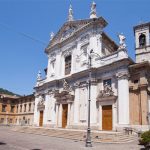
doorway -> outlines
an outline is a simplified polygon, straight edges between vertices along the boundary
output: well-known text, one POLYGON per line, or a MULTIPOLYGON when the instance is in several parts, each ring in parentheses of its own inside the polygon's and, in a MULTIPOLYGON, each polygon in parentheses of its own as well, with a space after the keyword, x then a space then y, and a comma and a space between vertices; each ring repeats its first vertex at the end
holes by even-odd
POLYGON ((39 124, 40 127, 43 126, 43 111, 40 111, 39 124))
POLYGON ((112 130, 112 105, 108 105, 106 106, 102 106, 102 130, 112 130))
POLYGON ((68 110, 68 104, 62 104, 62 128, 66 128, 67 124, 68 110))

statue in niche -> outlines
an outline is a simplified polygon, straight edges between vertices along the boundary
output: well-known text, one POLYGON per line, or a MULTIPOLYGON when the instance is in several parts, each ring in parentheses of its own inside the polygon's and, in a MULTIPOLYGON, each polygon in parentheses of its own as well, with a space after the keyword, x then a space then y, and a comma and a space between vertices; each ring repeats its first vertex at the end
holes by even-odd
POLYGON ((120 49, 125 49, 126 48, 126 44, 125 43, 126 38, 122 33, 118 35, 119 39, 119 45, 120 43, 119 48, 120 49))

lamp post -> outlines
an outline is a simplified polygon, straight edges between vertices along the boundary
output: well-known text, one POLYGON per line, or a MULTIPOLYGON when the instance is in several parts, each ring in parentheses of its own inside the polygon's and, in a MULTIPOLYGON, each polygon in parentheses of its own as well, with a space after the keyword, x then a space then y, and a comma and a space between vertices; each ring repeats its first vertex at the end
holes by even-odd
MULTIPOLYGON (((94 50, 92 48, 90 51, 90 55, 89 53, 86 53, 88 56, 88 66, 89 74, 88 89, 88 124, 87 131, 86 142, 85 146, 88 147, 92 147, 91 137, 91 133, 90 120, 90 113, 91 105, 90 107, 91 99, 91 83, 92 69, 91 71, 92 67, 92 59, 91 55, 94 54, 96 54, 100 59, 100 55, 92 51, 94 50)), ((77 57, 79 57, 83 54, 84 54, 83 52, 82 54, 77 57)))
POLYGON ((89 76, 88 89, 89 89, 88 92, 88 125, 87 130, 86 145, 84 146, 88 147, 92 147, 91 139, 91 135, 90 120, 90 109, 91 95, 91 61, 92 57, 91 59, 91 53, 94 51, 92 50, 91 50, 89 55, 88 53, 88 62, 89 76))

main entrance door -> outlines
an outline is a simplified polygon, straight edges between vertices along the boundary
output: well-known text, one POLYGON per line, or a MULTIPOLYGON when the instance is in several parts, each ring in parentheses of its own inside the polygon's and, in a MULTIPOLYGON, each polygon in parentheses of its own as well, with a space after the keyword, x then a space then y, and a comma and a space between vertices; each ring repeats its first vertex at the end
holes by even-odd
POLYGON ((39 126, 43 126, 43 111, 40 111, 40 115, 39 122, 39 126))
POLYGON ((67 122, 68 108, 68 104, 62 104, 62 128, 65 128, 67 126, 67 122))
POLYGON ((112 105, 107 105, 109 106, 102 106, 102 130, 112 130, 112 105))

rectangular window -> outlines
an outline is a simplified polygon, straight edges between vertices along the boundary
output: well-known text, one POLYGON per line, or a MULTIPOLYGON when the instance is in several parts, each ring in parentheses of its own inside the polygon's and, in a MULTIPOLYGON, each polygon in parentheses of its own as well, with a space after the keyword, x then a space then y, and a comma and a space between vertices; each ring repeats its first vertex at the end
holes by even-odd
POLYGON ((26 112, 26 104, 24 104, 24 112, 26 112))
POLYGON ((29 103, 29 113, 31 110, 31 103, 29 103))
POLYGON ((2 112, 6 112, 6 109, 7 105, 2 105, 2 112))
POLYGON ((4 118, 1 118, 0 121, 0 123, 4 123, 4 118))
POLYGON ((22 105, 20 105, 20 112, 22 112, 22 105))
POLYGON ((10 112, 14 113, 15 106, 11 106, 11 108, 10 112))
POLYGON ((70 74, 71 70, 71 54, 69 57, 68 55, 65 59, 65 75, 66 75, 70 74))
POLYGON ((109 85, 111 87, 112 82, 111 79, 106 79, 108 80, 103 80, 103 87, 105 85, 109 85))
POLYGON ((16 112, 18 113, 18 106, 17 104, 17 108, 16 112))
POLYGON ((11 119, 10 118, 9 123, 12 123, 14 121, 11 119))

